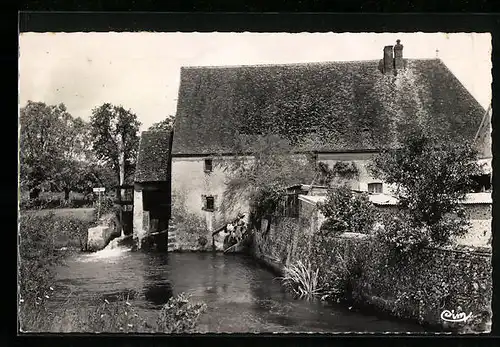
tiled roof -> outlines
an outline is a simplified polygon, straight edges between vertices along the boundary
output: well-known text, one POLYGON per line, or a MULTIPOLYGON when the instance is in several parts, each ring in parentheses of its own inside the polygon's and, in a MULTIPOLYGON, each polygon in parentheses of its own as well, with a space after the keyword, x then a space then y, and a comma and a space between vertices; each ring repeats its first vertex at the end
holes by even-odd
POLYGON ((420 126, 447 141, 473 140, 485 111, 443 63, 438 59, 413 60, 406 59, 406 70, 396 76, 381 74, 378 61, 334 62, 301 64, 224 67, 196 67, 182 68, 176 118, 174 129, 173 153, 177 155, 189 154, 234 153, 244 139, 249 140, 271 134, 277 135, 289 142, 297 149, 323 151, 366 150, 398 145, 402 131, 414 126, 420 126))
POLYGON ((135 178, 135 182, 163 182, 168 180, 168 163, 169 147, 170 133, 158 131, 144 131, 141 135, 137 160, 135 178))

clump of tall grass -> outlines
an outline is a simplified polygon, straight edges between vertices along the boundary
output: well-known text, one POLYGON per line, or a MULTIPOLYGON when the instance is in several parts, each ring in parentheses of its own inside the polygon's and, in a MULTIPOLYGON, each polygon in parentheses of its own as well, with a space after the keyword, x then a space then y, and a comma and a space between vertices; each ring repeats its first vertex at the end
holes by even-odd
POLYGON ((318 277, 319 269, 313 270, 310 263, 304 263, 300 260, 295 263, 291 264, 285 266, 283 272, 285 273, 280 278, 283 284, 288 288, 296 295, 300 298, 310 298, 318 296, 322 294, 323 290, 318 284, 318 277))

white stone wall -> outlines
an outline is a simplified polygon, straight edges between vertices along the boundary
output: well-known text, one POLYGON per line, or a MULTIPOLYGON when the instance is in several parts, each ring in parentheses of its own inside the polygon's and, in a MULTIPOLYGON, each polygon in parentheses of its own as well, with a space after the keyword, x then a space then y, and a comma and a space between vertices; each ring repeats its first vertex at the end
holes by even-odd
POLYGON ((212 229, 219 227, 222 223, 236 217, 239 212, 244 213, 248 218, 248 205, 246 200, 242 199, 240 204, 233 205, 228 211, 222 211, 221 206, 226 185, 227 176, 222 167, 217 166, 217 159, 213 159, 213 171, 209 173, 204 172, 204 163, 205 157, 184 158, 174 157, 172 160, 172 197, 173 213, 175 213, 175 209, 183 205, 187 212, 195 214, 205 219, 207 226, 212 229), (215 200, 215 208, 214 212, 210 212, 203 210, 204 204, 203 196, 214 196, 215 200))
POLYGON ((144 215, 148 213, 147 211, 143 211, 143 194, 141 190, 134 189, 134 201, 133 224, 133 239, 139 238, 140 240, 145 235, 147 231, 147 226, 145 229, 144 222, 144 215))
POLYGON ((492 218, 492 204, 468 204, 463 206, 465 206, 470 222, 470 228, 467 234, 455 240, 458 244, 473 246, 491 246, 492 218))

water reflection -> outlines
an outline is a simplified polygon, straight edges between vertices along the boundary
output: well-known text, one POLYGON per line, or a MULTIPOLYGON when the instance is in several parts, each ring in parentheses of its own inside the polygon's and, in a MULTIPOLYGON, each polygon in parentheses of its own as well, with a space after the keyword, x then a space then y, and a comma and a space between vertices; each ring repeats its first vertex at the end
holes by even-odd
POLYGON ((142 273, 144 277, 144 283, 143 294, 148 306, 154 307, 160 307, 166 303, 173 295, 173 287, 171 282, 168 278, 168 254, 164 253, 153 253, 148 256, 146 254, 143 258, 144 267, 142 273))

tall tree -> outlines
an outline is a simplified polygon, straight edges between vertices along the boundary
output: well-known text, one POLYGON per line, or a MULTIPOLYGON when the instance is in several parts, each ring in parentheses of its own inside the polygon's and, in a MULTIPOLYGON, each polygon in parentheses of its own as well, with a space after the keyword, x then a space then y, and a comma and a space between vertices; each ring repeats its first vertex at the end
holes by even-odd
POLYGON ((134 171, 139 141, 138 131, 141 124, 137 119, 137 116, 129 110, 124 109, 122 106, 116 106, 109 103, 106 103, 93 109, 90 121, 93 147, 96 157, 104 163, 110 165, 116 175, 117 183, 121 185, 125 183, 127 179, 130 180, 134 171))
POLYGON ((56 183, 59 172, 64 162, 64 158, 67 153, 67 145, 71 139, 72 135, 68 132, 67 124, 72 121, 72 116, 68 113, 64 104, 54 105, 47 105, 42 102, 38 102, 28 101, 27 105, 20 110, 20 174, 21 188, 30 191, 30 198, 37 198, 42 188, 50 188, 56 183))
POLYGON ((173 129, 173 125, 174 117, 170 115, 163 120, 159 122, 152 124, 148 129, 148 131, 162 131, 169 132, 173 129))
POLYGON ((65 200, 69 200, 69 194, 72 190, 84 193, 88 193, 97 180, 92 174, 92 160, 90 136, 90 126, 80 118, 65 117, 63 120, 66 133, 64 140, 62 151, 62 157, 60 160, 59 169, 56 173, 54 179, 55 190, 64 191, 65 196, 65 200))

